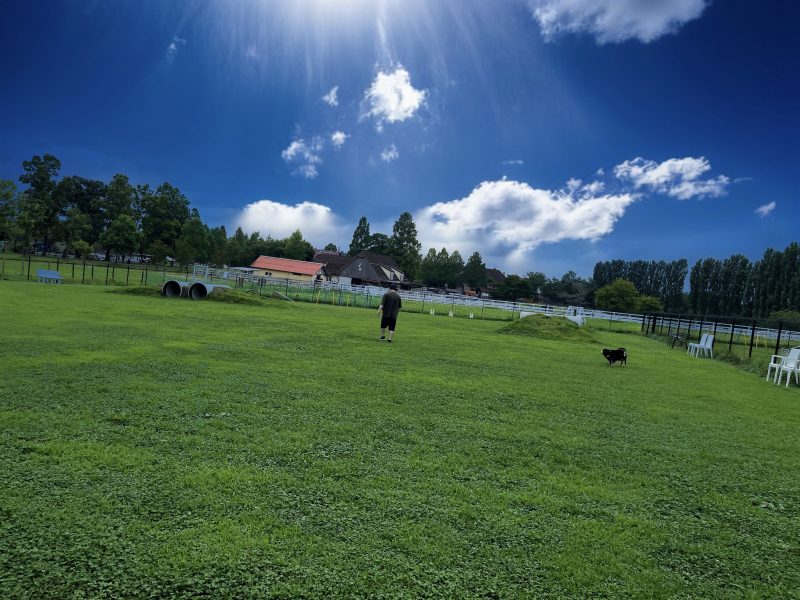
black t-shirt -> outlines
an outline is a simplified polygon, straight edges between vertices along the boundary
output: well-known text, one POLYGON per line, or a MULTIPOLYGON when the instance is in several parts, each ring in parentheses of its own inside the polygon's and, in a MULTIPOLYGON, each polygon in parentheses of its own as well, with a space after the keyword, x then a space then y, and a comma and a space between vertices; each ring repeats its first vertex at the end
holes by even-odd
POLYGON ((383 306, 383 315, 388 318, 396 319, 402 304, 399 294, 394 291, 389 291, 384 294, 381 303, 383 306))

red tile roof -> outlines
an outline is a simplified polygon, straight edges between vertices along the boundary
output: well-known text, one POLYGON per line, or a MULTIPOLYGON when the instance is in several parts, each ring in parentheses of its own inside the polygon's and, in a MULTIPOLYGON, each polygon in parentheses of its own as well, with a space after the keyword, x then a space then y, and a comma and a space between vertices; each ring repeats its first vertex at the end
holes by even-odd
POLYGON ((324 265, 320 263, 264 256, 259 256, 251 265, 252 268, 265 269, 271 271, 280 271, 292 273, 298 273, 311 276, 317 274, 324 265))

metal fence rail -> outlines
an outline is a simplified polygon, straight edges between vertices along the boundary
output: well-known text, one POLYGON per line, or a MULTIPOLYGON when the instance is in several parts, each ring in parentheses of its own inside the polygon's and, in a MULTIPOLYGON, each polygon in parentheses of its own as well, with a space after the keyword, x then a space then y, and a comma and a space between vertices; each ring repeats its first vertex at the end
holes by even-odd
POLYGON ((763 344, 765 346, 774 344, 774 354, 779 354, 780 349, 800 344, 800 323, 779 321, 775 324, 775 320, 763 319, 753 319, 704 315, 682 315, 658 313, 646 315, 641 318, 641 330, 646 333, 657 333, 686 342, 696 337, 698 341, 705 332, 714 335, 714 346, 723 345, 731 352, 734 344, 734 337, 738 345, 746 345, 748 349, 748 357, 752 357, 753 348, 763 344))

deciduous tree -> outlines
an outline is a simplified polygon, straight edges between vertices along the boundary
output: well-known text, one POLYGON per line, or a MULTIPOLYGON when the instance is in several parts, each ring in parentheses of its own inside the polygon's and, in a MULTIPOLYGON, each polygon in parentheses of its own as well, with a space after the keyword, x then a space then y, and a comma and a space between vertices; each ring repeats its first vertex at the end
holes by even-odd
POLYGON ((0 242, 4 242, 12 237, 15 229, 15 222, 18 209, 17 200, 17 192, 15 184, 10 180, 0 180, 0 242))
POLYGON ((62 164, 54 155, 46 154, 42 157, 34 156, 31 160, 22 162, 24 172, 19 178, 20 182, 28 185, 26 192, 26 198, 21 208, 25 213, 25 220, 31 236, 42 236, 45 253, 49 248, 50 239, 54 229, 58 226, 59 219, 63 206, 59 201, 60 197, 54 194, 56 183, 55 179, 58 175, 62 164))
POLYGON ((479 252, 475 251, 469 258, 464 268, 464 283, 473 289, 485 287, 487 282, 486 273, 486 266, 479 252))
POLYGON ((617 279, 611 283, 597 290, 594 295, 596 305, 604 310, 616 312, 631 313, 635 312, 639 306, 639 293, 632 282, 622 279, 617 279))
POLYGON ((101 236, 101 242, 108 252, 113 252, 121 254, 124 259, 124 256, 132 254, 137 247, 136 226, 131 216, 123 214, 113 221, 101 236))

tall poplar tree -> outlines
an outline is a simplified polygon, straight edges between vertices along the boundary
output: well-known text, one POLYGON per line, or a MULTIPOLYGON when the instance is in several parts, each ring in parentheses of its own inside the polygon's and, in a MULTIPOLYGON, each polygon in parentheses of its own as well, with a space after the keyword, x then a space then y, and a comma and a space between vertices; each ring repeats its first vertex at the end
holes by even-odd
POLYGON ((417 237, 417 230, 410 212, 403 212, 394 224, 391 237, 389 241, 390 253, 408 279, 413 279, 417 277, 421 259, 421 245, 417 237))
POLYGON ((369 249, 371 241, 370 228, 367 218, 362 215, 354 231, 348 252, 349 256, 354 256, 361 252, 369 249))

